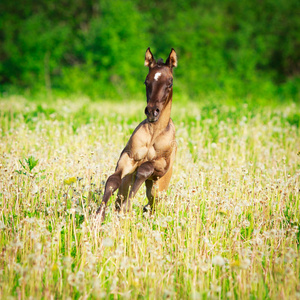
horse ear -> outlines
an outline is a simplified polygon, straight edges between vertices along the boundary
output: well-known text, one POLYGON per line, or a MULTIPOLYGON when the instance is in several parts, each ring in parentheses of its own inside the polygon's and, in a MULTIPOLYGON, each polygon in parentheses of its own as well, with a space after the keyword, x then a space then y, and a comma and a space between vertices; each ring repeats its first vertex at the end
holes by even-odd
POLYGON ((149 67, 150 68, 154 67, 154 66, 156 63, 152 53, 150 50, 150 47, 148 47, 148 49, 146 51, 145 57, 145 61, 144 65, 149 67))
POLYGON ((170 67, 172 69, 173 67, 177 67, 177 56, 175 50, 172 48, 170 53, 166 61, 166 65, 170 67))

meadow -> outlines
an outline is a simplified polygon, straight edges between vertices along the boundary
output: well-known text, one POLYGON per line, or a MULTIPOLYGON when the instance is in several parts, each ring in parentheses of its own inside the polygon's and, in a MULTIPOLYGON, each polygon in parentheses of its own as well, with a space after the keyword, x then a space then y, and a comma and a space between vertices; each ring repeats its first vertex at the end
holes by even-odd
POLYGON ((109 204, 105 222, 101 225, 95 223, 95 211, 101 200, 106 179, 113 172, 120 153, 134 129, 144 118, 144 100, 123 102, 92 102, 84 98, 43 102, 33 102, 20 96, 0 99, 0 299, 211 299, 300 299, 300 124, 300 105, 292 102, 274 105, 247 104, 239 100, 228 103, 218 103, 206 101, 173 103, 172 117, 176 127, 178 150, 170 187, 156 204, 156 212, 152 215, 142 213, 142 208, 147 202, 143 185, 134 200, 131 213, 119 215, 114 209, 115 195, 109 204))

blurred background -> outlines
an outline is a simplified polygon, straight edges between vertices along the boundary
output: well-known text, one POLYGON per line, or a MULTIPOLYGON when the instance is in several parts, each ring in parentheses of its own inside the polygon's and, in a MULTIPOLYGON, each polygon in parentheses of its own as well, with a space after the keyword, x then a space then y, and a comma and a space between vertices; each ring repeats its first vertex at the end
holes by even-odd
POLYGON ((148 70, 144 66, 144 57, 146 49, 150 46, 155 57, 166 59, 172 47, 176 50, 179 60, 175 75, 174 89, 177 97, 197 100, 207 97, 232 98, 252 98, 277 99, 281 101, 288 99, 299 100, 300 82, 300 0, 216 0, 212 1, 170 0, 161 1, 121 0, 108 1, 104 0, 25 0, 19 1, 1 0, 0 8, 0 95, 20 94, 29 96, 64 97, 71 95, 85 95, 94 100, 107 99, 125 99, 143 97, 144 89, 143 82, 148 70))

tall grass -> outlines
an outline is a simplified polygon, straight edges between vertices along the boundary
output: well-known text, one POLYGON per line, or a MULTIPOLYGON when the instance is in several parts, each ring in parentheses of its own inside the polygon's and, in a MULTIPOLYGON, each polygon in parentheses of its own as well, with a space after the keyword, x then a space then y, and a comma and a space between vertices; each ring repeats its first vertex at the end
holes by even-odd
POLYGON ((0 298, 89 299, 112 298, 149 299, 291 299, 300 298, 300 261, 299 257, 300 227, 300 162, 299 105, 289 104, 283 107, 249 107, 246 103, 233 106, 193 103, 182 105, 174 102, 172 115, 177 131, 178 150, 174 172, 169 190, 161 198, 153 215, 142 215, 142 208, 146 201, 143 186, 133 201, 132 211, 125 215, 114 212, 114 199, 110 202, 105 223, 101 226, 95 226, 94 219, 95 211, 101 199, 106 179, 113 171, 120 153, 134 128, 143 118, 144 102, 114 103, 92 103, 80 98, 74 102, 58 101, 52 104, 39 105, 23 99, 1 99, 0 107, 0 298), (38 163, 30 165, 29 157, 38 163))

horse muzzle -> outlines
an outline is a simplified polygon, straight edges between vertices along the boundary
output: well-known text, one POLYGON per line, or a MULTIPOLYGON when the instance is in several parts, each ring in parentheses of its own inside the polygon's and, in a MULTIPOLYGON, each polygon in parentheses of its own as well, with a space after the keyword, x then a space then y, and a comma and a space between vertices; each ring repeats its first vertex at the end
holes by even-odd
POLYGON ((160 113, 160 111, 158 107, 149 108, 148 105, 145 109, 145 113, 147 117, 147 120, 150 122, 155 122, 159 119, 160 113))

